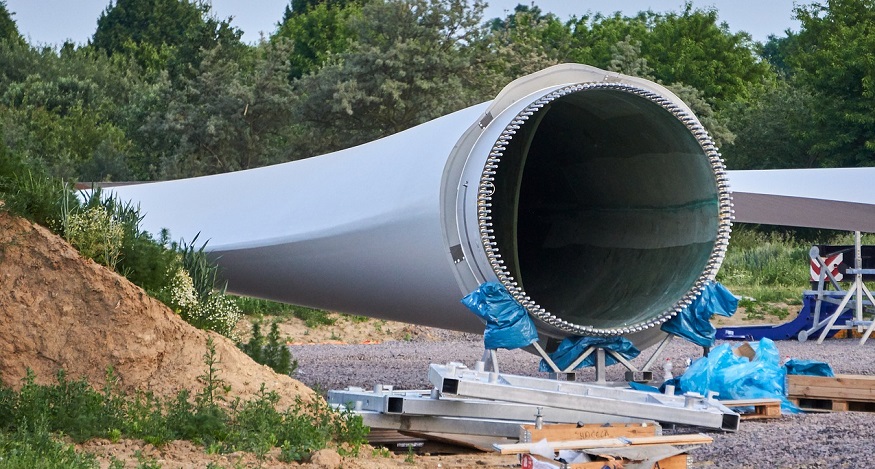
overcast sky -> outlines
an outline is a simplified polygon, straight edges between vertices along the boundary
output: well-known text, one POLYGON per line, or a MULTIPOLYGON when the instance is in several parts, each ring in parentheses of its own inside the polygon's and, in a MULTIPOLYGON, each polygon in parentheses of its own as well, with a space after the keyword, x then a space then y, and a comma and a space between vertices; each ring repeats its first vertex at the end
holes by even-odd
MULTIPOLYGON (((20 31, 31 44, 47 45, 60 44, 69 39, 78 44, 84 44, 94 34, 97 19, 110 0, 6 0, 8 10, 12 13, 20 31)), ((728 23, 731 31, 745 31, 751 34, 755 40, 764 41, 770 33, 780 36, 788 29, 798 30, 798 22, 792 18, 793 0, 694 0, 694 6, 700 8, 716 7, 720 20, 728 23)), ((213 12, 220 18, 233 17, 233 24, 244 31, 244 41, 251 43, 257 42, 261 34, 268 35, 275 30, 277 23, 281 18, 288 0, 212 0, 213 12)), ((538 0, 534 2, 545 12, 551 12, 563 19, 588 12, 608 14, 619 11, 626 15, 632 15, 640 11, 650 9, 657 12, 679 11, 683 8, 684 0, 538 0)), ((485 17, 490 18, 504 16, 519 3, 529 4, 531 0, 490 0, 485 17)))

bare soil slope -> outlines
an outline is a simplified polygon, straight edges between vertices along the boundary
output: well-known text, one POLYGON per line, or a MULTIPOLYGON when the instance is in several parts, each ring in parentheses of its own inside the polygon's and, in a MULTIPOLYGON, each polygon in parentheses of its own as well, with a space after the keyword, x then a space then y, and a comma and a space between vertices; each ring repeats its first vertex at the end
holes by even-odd
POLYGON ((71 379, 85 378, 91 385, 102 386, 107 368, 111 366, 118 376, 122 390, 148 390, 163 396, 173 396, 181 389, 200 390, 198 379, 207 370, 203 359, 208 336, 213 338, 220 362, 220 378, 231 386, 231 397, 239 396, 245 399, 255 394, 262 383, 282 396, 282 403, 291 404, 298 395, 307 400, 314 396, 313 391, 290 377, 277 375, 267 367, 255 363, 225 337, 193 328, 167 307, 121 276, 81 256, 65 241, 44 228, 0 211, 0 332, 0 381, 9 386, 18 387, 28 368, 34 371, 38 383, 52 383, 59 368, 63 368, 71 379))

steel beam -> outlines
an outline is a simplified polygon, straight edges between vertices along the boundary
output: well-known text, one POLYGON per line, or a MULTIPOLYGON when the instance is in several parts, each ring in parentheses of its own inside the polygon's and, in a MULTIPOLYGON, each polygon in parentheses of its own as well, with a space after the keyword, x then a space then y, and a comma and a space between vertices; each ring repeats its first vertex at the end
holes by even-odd
POLYGON ((350 388, 341 391, 335 390, 329 391, 328 402, 333 405, 343 405, 356 411, 373 412, 402 415, 415 415, 498 420, 512 420, 517 422, 530 424, 536 421, 536 416, 540 413, 544 423, 581 423, 585 424, 600 423, 631 423, 639 420, 627 417, 605 415, 601 413, 578 411, 553 407, 549 405, 536 405, 478 399, 456 398, 433 398, 430 391, 400 391, 382 392, 366 391, 359 388, 350 388))
POLYGON ((715 400, 692 394, 681 396, 668 395, 583 383, 559 381, 505 374, 478 372, 458 364, 442 365, 432 364, 429 368, 429 380, 439 391, 442 397, 456 396, 504 401, 534 405, 549 403, 552 407, 614 416, 731 431, 737 431, 740 419, 739 415, 715 400))

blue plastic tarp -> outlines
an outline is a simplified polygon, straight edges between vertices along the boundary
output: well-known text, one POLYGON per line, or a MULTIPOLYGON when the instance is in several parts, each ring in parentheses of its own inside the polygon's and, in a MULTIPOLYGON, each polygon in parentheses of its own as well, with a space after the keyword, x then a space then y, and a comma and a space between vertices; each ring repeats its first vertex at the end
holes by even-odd
POLYGON ((484 333, 484 344, 486 349, 516 349, 530 345, 538 340, 538 334, 534 324, 523 306, 518 303, 500 283, 494 282, 486 282, 462 299, 462 303, 487 323, 484 333))
POLYGON ((705 396, 710 391, 716 392, 720 400, 735 399, 776 398, 782 400, 782 409, 786 412, 795 413, 800 410, 787 399, 785 386, 786 370, 781 364, 777 348, 771 339, 765 338, 758 342, 750 343, 756 353, 752 361, 746 356, 736 354, 730 344, 721 344, 710 351, 709 355, 696 360, 679 379, 680 386, 683 392, 697 392, 705 396))
POLYGON ((711 316, 715 314, 728 317, 734 314, 738 305, 738 301, 731 292, 718 282, 710 282, 705 285, 700 294, 694 301, 675 316, 664 323, 660 328, 665 332, 678 336, 703 347, 712 347, 715 342, 716 330, 710 321, 711 316))
POLYGON ((791 359, 786 362, 784 366, 788 375, 803 375, 829 377, 834 377, 834 373, 831 367, 828 363, 812 360, 807 360, 791 359))
MULTIPOLYGON (((548 355, 561 371, 566 369, 590 347, 596 347, 614 351, 627 359, 632 359, 638 356, 640 352, 626 337, 603 337, 575 336, 566 338, 562 341, 556 351, 548 355)), ((584 359, 575 369, 591 366, 595 366, 595 354, 593 353, 584 359)), ((543 358, 538 369, 543 372, 549 372, 553 371, 543 358)), ((617 363, 617 359, 606 353, 605 362, 606 366, 617 363)))

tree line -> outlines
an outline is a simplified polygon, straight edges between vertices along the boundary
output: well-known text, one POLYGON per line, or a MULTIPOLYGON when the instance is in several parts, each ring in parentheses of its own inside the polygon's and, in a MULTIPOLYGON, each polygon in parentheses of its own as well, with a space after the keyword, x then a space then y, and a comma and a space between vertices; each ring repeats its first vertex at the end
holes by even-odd
POLYGON ((482 0, 291 0, 273 33, 252 46, 244 43, 232 20, 215 17, 208 2, 196 0, 112 0, 99 16, 96 30, 86 45, 30 45, 18 31, 12 11, 0 0, 0 154, 47 169, 51 175, 66 180, 93 181, 157 180, 227 172, 309 157, 367 142, 491 98, 511 80, 557 63, 577 62, 654 80, 669 87, 690 105, 716 139, 730 169, 875 166, 875 0, 822 0, 794 7, 801 29, 757 43, 746 32, 734 32, 719 20, 719 11, 687 4, 678 11, 665 13, 646 11, 633 16, 582 13, 564 22, 533 4, 519 6, 505 18, 485 18, 482 0))

